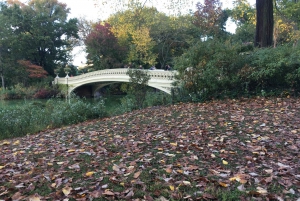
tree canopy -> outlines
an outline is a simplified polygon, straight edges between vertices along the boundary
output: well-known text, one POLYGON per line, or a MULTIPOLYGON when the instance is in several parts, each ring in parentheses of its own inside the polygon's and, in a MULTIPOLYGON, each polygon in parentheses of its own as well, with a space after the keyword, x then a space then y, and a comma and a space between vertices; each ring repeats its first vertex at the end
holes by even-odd
POLYGON ((10 1, 0 4, 0 20, 5 22, 2 27, 5 31, 5 36, 1 36, 1 41, 2 47, 7 47, 2 50, 14 60, 27 60, 36 65, 41 66, 51 75, 54 75, 54 69, 58 62, 67 62, 70 58, 70 51, 72 47, 72 44, 69 39, 78 37, 77 32, 78 31, 76 18, 72 19, 67 18, 69 11, 70 11, 66 4, 61 3, 56 0, 31 0, 27 4, 23 4, 18 1, 10 1))

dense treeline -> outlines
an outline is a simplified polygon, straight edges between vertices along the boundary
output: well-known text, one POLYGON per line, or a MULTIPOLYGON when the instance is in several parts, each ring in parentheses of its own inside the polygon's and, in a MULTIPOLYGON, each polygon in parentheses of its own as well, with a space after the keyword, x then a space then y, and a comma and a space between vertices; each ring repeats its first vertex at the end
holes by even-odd
MULTIPOLYGON (((298 51, 300 12, 300 2, 284 0, 258 2, 256 7, 251 6, 246 0, 235 1, 232 9, 223 10, 219 0, 207 1, 193 5, 195 12, 186 14, 174 15, 167 15, 152 7, 148 7, 141 3, 122 4, 122 9, 113 14, 105 21, 92 22, 82 19, 69 19, 67 15, 70 11, 67 5, 55 0, 31 0, 26 4, 16 1, 2 2, 0 6, 0 60, 1 90, 2 98, 37 97, 37 98, 53 96, 58 94, 58 90, 54 90, 49 84, 55 75, 64 76, 68 73, 74 75, 88 71, 111 68, 129 67, 133 68, 141 65, 146 69, 154 66, 159 69, 163 69, 167 64, 179 71, 177 97, 191 97, 195 100, 228 96, 257 95, 272 95, 286 93, 297 96, 300 75, 298 51), (79 71, 72 64, 71 49, 79 44, 85 44, 89 67, 79 71), (225 27, 228 20, 233 20, 237 26, 236 32, 233 34, 226 31, 225 27), (31 88, 28 91, 21 88, 31 88)), ((184 2, 179 7, 186 6, 184 2)))

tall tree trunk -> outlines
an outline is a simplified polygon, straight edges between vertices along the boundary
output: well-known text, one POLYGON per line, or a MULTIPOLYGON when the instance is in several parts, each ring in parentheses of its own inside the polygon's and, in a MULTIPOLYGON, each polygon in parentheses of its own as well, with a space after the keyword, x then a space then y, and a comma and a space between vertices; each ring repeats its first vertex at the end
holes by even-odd
POLYGON ((268 47, 272 45, 273 31, 274 24, 273 9, 273 0, 256 0, 256 10, 257 12, 256 27, 255 46, 260 47, 268 47))

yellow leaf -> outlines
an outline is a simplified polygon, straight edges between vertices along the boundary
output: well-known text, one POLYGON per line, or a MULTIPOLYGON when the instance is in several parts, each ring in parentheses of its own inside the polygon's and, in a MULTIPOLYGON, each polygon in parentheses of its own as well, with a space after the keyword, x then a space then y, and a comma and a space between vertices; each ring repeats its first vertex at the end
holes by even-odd
POLYGON ((228 187, 229 185, 225 183, 221 182, 217 182, 223 187, 228 187))
POLYGON ((226 165, 229 163, 225 160, 222 160, 222 162, 225 166, 226 165))
POLYGON ((91 171, 89 173, 88 171, 85 175, 89 177, 93 175, 95 172, 91 171))
POLYGON ((182 183, 185 185, 190 186, 192 184, 188 181, 183 181, 182 183))
POLYGON ((211 154, 211 157, 213 158, 217 157, 213 154, 211 154))
POLYGON ((18 140, 14 142, 13 145, 19 145, 20 143, 20 141, 18 140))
POLYGON ((70 193, 72 189, 73 188, 66 186, 68 187, 64 187, 62 190, 62 191, 66 197, 67 196, 70 194, 70 193))
POLYGON ((177 172, 182 174, 183 172, 183 170, 177 170, 177 172))
POLYGON ((51 162, 47 163, 48 166, 53 166, 53 163, 49 163, 51 162))
POLYGON ((125 183, 123 182, 120 183, 121 186, 125 187, 125 183))
POLYGON ((177 146, 177 142, 175 143, 169 143, 173 146, 177 146))
POLYGON ((171 186, 168 187, 172 190, 170 191, 174 191, 175 187, 171 185, 171 186))
POLYGON ((141 171, 137 172, 136 172, 133 177, 135 178, 135 179, 139 177, 141 173, 141 171))
POLYGON ((2 169, 6 166, 0 166, 0 169, 2 169))
POLYGON ((9 141, 5 141, 1 144, 0 145, 9 145, 11 143, 9 141))
POLYGON ((57 162, 58 165, 60 165, 64 164, 64 162, 57 162))
POLYGON ((156 148, 160 151, 163 151, 163 148, 156 148))
POLYGON ((75 149, 71 149, 67 151, 68 153, 77 151, 75 149))

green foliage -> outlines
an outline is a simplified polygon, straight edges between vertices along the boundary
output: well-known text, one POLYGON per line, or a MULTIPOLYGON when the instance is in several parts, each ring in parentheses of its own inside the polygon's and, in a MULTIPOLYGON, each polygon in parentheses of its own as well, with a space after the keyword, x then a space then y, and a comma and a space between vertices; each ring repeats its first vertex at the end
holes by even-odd
POLYGON ((168 105, 172 103, 172 96, 166 93, 161 91, 157 91, 153 92, 152 91, 148 91, 146 95, 145 102, 146 106, 155 106, 164 105, 168 105))
POLYGON ((128 86, 127 90, 127 94, 133 96, 136 104, 136 109, 139 109, 144 107, 144 103, 146 98, 147 91, 148 85, 147 87, 148 82, 150 79, 150 75, 148 75, 147 71, 134 69, 129 69, 126 74, 130 77, 130 83, 128 86))
POLYGON ((34 133, 38 132, 47 128, 54 128, 77 123, 82 122, 86 120, 91 119, 107 116, 103 100, 98 101, 94 104, 75 98, 67 102, 63 100, 57 99, 51 99, 44 103, 38 101, 31 103, 26 103, 21 106, 18 106, 14 108, 0 108, 0 119, 2 119, 0 122, 0 139, 22 136, 26 134, 34 133))
POLYGON ((25 58, 34 64, 43 67, 50 75, 54 75, 54 71, 57 61, 66 62, 69 56, 68 52, 72 46, 70 40, 72 37, 77 38, 77 19, 67 19, 69 10, 67 9, 66 4, 60 3, 56 0, 32 0, 22 6, 18 4, 1 3, 0 8, 0 21, 6 22, 2 26, 2 29, 6 31, 1 33, 1 43, 10 48, 2 51, 9 56, 11 60, 15 61, 25 58))
POLYGON ((210 41, 200 42, 193 47, 181 57, 177 58, 176 67, 180 73, 178 85, 181 89, 176 91, 176 96, 182 97, 183 100, 196 101, 205 100, 214 98, 256 95, 262 95, 262 90, 264 96, 280 94, 284 91, 292 91, 296 96, 299 91, 299 66, 300 68, 299 54, 300 48, 287 45, 275 48, 253 49, 253 45, 240 45, 232 43, 229 41, 224 42, 215 40, 208 40, 210 41))

